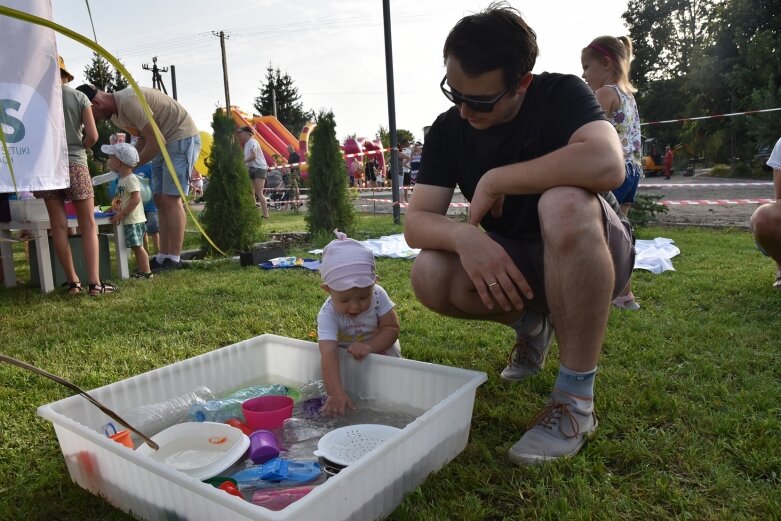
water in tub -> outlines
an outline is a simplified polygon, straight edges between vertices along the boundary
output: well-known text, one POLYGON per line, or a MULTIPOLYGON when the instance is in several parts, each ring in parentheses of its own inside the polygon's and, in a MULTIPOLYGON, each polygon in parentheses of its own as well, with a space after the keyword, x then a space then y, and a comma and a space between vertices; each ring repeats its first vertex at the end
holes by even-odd
MULTIPOLYGON (((290 461, 317 461, 313 453, 317 448, 319 439, 328 432, 341 427, 363 424, 380 424, 403 428, 419 416, 425 411, 411 410, 399 410, 396 405, 392 407, 378 402, 371 396, 353 396, 353 402, 357 409, 337 418, 320 416, 318 412, 297 406, 293 417, 274 433, 284 450, 280 457, 290 461)), ((183 471, 206 466, 222 455, 208 447, 200 447, 198 443, 188 443, 194 439, 189 442, 163 448, 152 457, 183 471)), ((255 491, 270 488, 283 489, 302 485, 298 483, 272 482, 259 480, 251 483, 239 483, 240 490, 244 498, 250 502, 255 491)), ((307 398, 316 399, 318 390, 325 392, 321 382, 309 382, 303 386, 299 383, 274 380, 274 383, 291 386, 301 390, 299 404, 307 398)), ((243 458, 219 475, 229 476, 255 466, 249 458, 243 458)), ((315 485, 322 483, 326 478, 324 473, 320 478, 308 484, 315 485)), ((241 387, 249 387, 267 382, 248 382, 241 387)))
POLYGON ((219 459, 224 455, 222 452, 215 451, 213 447, 207 446, 203 444, 202 436, 198 438, 188 438, 182 439, 179 443, 163 446, 153 455, 154 459, 170 465, 180 470, 185 471, 203 467, 210 464, 219 459), (184 450, 180 447, 191 447, 184 450))

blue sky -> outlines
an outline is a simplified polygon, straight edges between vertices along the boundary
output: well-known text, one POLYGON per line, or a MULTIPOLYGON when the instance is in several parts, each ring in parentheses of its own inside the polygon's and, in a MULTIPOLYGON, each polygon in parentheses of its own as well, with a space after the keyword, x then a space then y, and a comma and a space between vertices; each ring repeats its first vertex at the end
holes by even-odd
MULTIPOLYGON (((321 0, 252 0, 241 2, 137 0, 127 3, 92 0, 90 4, 98 43, 119 57, 140 85, 152 86, 151 72, 142 69, 142 64, 152 65, 152 56, 158 56, 158 66, 175 65, 179 101, 188 109, 200 129, 210 131, 211 115, 216 107, 225 104, 219 38, 211 33, 225 30, 231 102, 249 113, 269 63, 291 74, 306 109, 333 109, 339 139, 350 133, 373 138, 380 124, 388 128, 382 0, 346 0, 325 2, 321 0)), ((484 9, 490 1, 454 0, 390 0, 391 9, 397 127, 407 129, 420 138, 423 128, 449 106, 438 87, 444 71, 440 52, 448 31, 462 16, 484 9)), ((596 36, 627 34, 621 15, 626 8, 627 0, 599 0, 593 3, 570 0, 512 1, 537 33, 541 52, 534 72, 550 71, 580 74, 580 49, 596 36)), ((83 0, 52 0, 54 21, 91 38, 92 34, 86 4, 83 0)), ((65 37, 57 34, 58 49, 75 78, 73 86, 83 83, 83 69, 90 63, 91 50, 65 37)), ((164 83, 171 93, 170 73, 163 75, 164 83)), ((296 136, 300 129, 290 129, 296 136)))

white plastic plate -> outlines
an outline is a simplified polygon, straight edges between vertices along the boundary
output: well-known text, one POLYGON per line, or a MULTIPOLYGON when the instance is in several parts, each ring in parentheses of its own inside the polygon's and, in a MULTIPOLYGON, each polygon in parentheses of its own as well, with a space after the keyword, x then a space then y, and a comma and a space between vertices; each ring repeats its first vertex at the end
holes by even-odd
POLYGON ((322 436, 318 443, 318 449, 313 452, 315 456, 324 458, 338 465, 348 466, 353 463, 401 430, 395 427, 376 424, 359 424, 335 429, 322 436))
POLYGON ((156 452, 146 444, 141 445, 136 452, 168 465, 199 480, 204 480, 219 474, 241 458, 250 444, 250 440, 241 430, 226 424, 211 422, 188 422, 175 425, 159 433, 151 438, 161 447, 156 452))

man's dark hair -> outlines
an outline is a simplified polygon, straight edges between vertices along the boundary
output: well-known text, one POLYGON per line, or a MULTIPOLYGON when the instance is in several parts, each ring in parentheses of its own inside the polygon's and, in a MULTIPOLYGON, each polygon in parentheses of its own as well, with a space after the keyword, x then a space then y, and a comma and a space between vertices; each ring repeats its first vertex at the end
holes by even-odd
POLYGON ((443 51, 443 57, 445 61, 452 56, 458 60, 464 72, 470 76, 477 76, 496 69, 502 69, 506 87, 516 87, 522 76, 533 69, 539 52, 536 40, 536 33, 529 27, 515 8, 503 1, 490 4, 487 9, 479 13, 462 18, 451 30, 446 40, 443 51))
POLYGON ((251 134, 255 133, 253 131, 253 130, 250 126, 243 126, 238 130, 251 134))
POLYGON ((91 84, 82 84, 75 89, 85 94, 91 102, 93 100, 99 89, 91 84))

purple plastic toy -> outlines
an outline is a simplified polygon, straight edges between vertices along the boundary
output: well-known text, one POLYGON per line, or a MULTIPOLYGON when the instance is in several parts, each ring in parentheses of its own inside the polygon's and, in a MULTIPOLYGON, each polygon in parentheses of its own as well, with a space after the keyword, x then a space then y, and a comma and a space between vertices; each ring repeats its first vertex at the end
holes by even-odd
POLYGON ((273 433, 267 430, 257 430, 249 436, 250 440, 249 457, 256 464, 260 464, 272 459, 278 457, 280 452, 278 443, 273 433))

